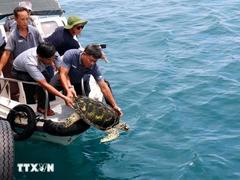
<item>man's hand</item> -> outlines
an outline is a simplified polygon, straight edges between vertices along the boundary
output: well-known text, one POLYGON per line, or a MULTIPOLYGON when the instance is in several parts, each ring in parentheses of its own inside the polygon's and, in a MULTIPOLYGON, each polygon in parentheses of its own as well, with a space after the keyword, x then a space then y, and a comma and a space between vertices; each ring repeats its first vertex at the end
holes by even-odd
POLYGON ((73 108, 74 102, 73 103, 73 98, 68 98, 70 97, 65 96, 64 100, 67 106, 71 107, 72 108, 73 108))
POLYGON ((117 113, 120 117, 121 116, 123 115, 123 112, 122 112, 120 107, 116 106, 113 107, 113 108, 117 113))
POLYGON ((74 86, 70 86, 68 90, 67 91, 67 97, 72 98, 77 97, 76 90, 75 92, 74 86))

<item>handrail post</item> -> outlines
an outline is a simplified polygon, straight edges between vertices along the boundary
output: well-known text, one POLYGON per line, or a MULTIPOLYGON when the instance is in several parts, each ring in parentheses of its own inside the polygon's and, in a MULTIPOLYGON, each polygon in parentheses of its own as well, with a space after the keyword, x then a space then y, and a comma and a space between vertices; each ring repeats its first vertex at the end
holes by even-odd
MULTIPOLYGON (((45 94, 45 109, 44 116, 44 120, 46 120, 47 116, 48 106, 48 102, 49 98, 48 100, 49 96, 48 98, 48 92, 45 88, 44 90, 45 94)), ((49 102, 49 103, 50 103, 51 102, 49 102)))

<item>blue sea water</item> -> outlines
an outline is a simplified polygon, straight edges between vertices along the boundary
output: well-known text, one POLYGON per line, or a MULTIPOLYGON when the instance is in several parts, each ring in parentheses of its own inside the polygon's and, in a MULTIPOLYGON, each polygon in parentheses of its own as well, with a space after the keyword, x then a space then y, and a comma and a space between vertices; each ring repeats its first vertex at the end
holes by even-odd
POLYGON ((156 179, 201 180, 240 179, 240 145, 239 141, 240 123, 240 45, 240 17, 240 2, 236 0, 204 0, 200 1, 186 0, 110 0, 106 1, 94 0, 60 0, 61 7, 66 11, 65 16, 77 15, 89 20, 79 39, 83 46, 93 42, 106 43, 107 47, 105 51, 110 61, 109 65, 99 61, 99 63, 105 78, 110 81, 116 98, 124 113, 123 119, 129 124, 131 131, 122 133, 117 141, 106 144, 100 144, 99 141, 104 133, 92 128, 86 132, 70 146, 62 146, 38 141, 16 142, 16 163, 33 163, 46 162, 55 164, 55 173, 25 173, 15 172, 15 179, 20 180, 45 179, 43 180, 64 179, 74 180, 85 179, 89 180, 94 179, 156 179))

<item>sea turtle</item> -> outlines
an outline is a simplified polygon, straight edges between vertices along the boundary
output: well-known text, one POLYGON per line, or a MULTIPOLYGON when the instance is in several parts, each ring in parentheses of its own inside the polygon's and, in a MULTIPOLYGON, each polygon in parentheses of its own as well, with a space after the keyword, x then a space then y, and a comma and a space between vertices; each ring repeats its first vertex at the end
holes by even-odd
POLYGON ((120 122, 120 118, 114 110, 109 106, 99 101, 97 101, 85 96, 79 96, 75 98, 74 108, 75 112, 68 117, 65 122, 64 125, 66 128, 71 126, 73 124, 79 120, 82 120, 88 124, 106 132, 107 136, 101 139, 100 142, 102 143, 111 141, 119 137, 119 130, 127 131, 129 129, 126 123, 124 123, 120 122))

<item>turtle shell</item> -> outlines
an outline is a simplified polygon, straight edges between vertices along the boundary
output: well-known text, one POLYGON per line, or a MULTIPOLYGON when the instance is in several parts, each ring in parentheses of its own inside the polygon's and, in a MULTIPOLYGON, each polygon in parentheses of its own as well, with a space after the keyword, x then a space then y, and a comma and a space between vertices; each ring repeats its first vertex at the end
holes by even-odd
POLYGON ((104 104, 103 103, 92 99, 85 96, 79 96, 75 99, 75 103, 74 108, 76 112, 80 115, 87 124, 94 126, 99 129, 104 130, 110 129, 111 128, 117 124, 119 123, 119 117, 115 111, 109 106, 104 104))

